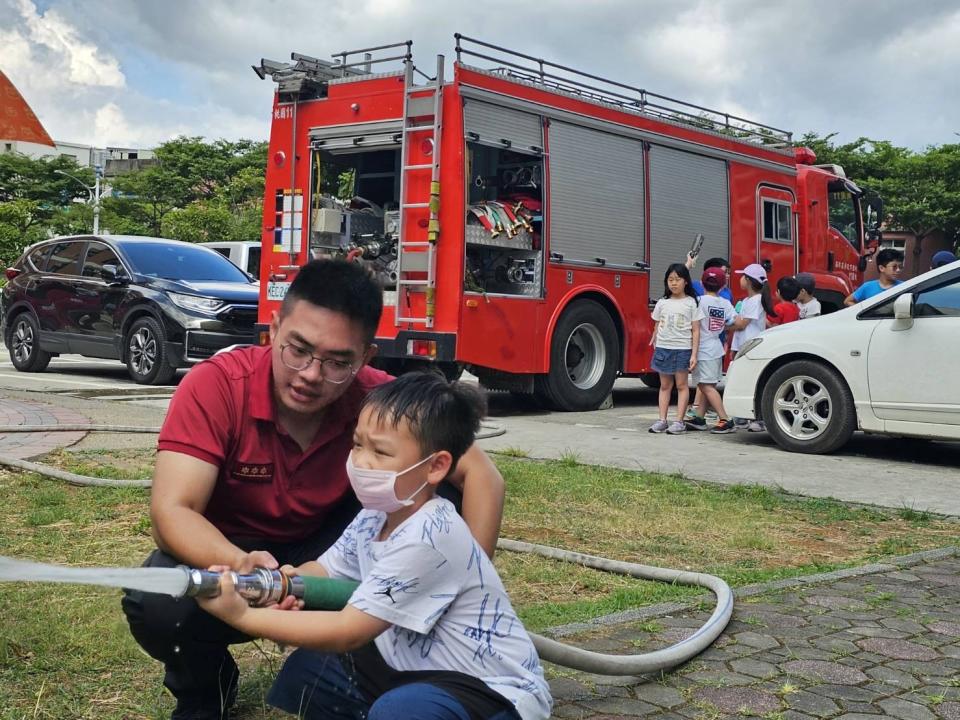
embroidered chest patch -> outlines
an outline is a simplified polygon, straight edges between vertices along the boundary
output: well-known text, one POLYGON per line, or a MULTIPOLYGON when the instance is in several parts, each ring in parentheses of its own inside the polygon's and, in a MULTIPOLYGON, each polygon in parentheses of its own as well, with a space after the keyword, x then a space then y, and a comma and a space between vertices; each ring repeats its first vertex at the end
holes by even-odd
POLYGON ((274 463, 268 463, 258 464, 256 463, 235 463, 231 471, 232 478, 243 482, 260 483, 272 483, 274 474, 274 463))

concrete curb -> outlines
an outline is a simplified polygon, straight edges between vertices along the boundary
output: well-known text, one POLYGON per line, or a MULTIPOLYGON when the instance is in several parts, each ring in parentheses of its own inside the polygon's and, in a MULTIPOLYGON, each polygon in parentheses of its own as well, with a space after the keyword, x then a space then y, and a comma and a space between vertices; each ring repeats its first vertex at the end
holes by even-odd
MULTIPOLYGON (((891 558, 883 563, 875 563, 823 573, 771 581, 732 589, 736 598, 744 598, 793 587, 810 585, 886 572, 944 559, 960 555, 960 546, 949 546, 942 548, 929 550, 891 558)), ((713 594, 703 594, 685 601, 662 603, 642 608, 633 609, 598 617, 586 622, 573 623, 546 629, 543 634, 550 637, 562 638, 601 628, 649 619, 687 611, 704 602, 714 602, 713 594)))

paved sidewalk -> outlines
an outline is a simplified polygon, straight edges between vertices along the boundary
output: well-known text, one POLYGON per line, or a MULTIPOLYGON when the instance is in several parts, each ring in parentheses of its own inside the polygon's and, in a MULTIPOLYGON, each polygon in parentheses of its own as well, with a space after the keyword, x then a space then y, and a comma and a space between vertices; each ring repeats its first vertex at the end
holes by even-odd
POLYGON ((29 425, 85 424, 90 422, 88 418, 73 410, 35 401, 0 398, 0 454, 26 459, 41 456, 56 449, 72 445, 83 439, 87 433, 81 432, 59 432, 3 433, 3 428, 8 426, 29 425))
MULTIPOLYGON (((652 678, 607 677, 548 667, 556 702, 553 717, 593 719, 646 717, 683 718, 759 717, 774 720, 804 720, 815 718, 862 720, 884 716, 907 720, 960 719, 960 559, 955 548, 904 557, 892 563, 769 584, 738 594, 731 623, 713 646, 685 665, 652 678)), ((600 652, 632 654, 664 647, 688 636, 708 618, 713 606, 708 601, 696 609, 634 613, 643 618, 578 633, 576 628, 559 631, 565 641, 600 652)))

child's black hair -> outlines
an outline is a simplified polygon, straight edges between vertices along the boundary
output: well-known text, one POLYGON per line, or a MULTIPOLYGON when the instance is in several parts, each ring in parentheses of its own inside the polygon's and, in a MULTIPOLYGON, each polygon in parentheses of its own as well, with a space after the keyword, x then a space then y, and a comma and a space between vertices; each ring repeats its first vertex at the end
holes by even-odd
POLYGON ((315 306, 336 312, 359 324, 363 330, 367 343, 372 342, 382 313, 383 292, 375 280, 360 264, 342 260, 318 259, 309 262, 300 268, 283 301, 280 312, 281 319, 290 313, 295 302, 303 300, 315 306))
POLYGON ((779 279, 777 283, 777 289, 782 299, 788 302, 793 302, 798 296, 801 288, 795 277, 785 276, 779 279))
POLYGON ((396 427, 402 418, 407 421, 411 432, 425 454, 446 450, 452 455, 453 467, 472 444, 486 410, 485 398, 476 387, 462 382, 449 382, 438 372, 429 371, 408 373, 371 391, 363 403, 363 408, 373 408, 379 421, 388 423, 396 427))
POLYGON ((795 278, 801 290, 804 290, 812 296, 816 287, 815 276, 810 273, 804 272, 796 274, 795 278))
POLYGON ((891 248, 884 248, 877 253, 876 260, 876 265, 879 268, 895 261, 902 263, 904 262, 904 252, 891 248))
POLYGON ((668 299, 673 296, 669 288, 668 279, 671 273, 675 273, 685 281, 684 293, 693 299, 699 305, 699 299, 696 292, 693 287, 689 270, 683 263, 673 263, 667 267, 664 277, 664 293, 663 298, 668 299))
POLYGON ((774 303, 770 291, 768 281, 761 282, 748 275, 742 275, 755 291, 760 293, 762 306, 766 314, 770 315, 774 315, 774 303))

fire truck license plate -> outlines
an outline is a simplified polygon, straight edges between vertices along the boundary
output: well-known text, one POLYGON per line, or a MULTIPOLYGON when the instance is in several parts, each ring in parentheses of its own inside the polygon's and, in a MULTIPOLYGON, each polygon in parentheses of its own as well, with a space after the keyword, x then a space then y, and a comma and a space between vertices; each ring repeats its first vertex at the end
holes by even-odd
POLYGON ((291 284, 290 282, 268 282, 267 293, 267 299, 269 300, 282 301, 284 298, 291 284))

